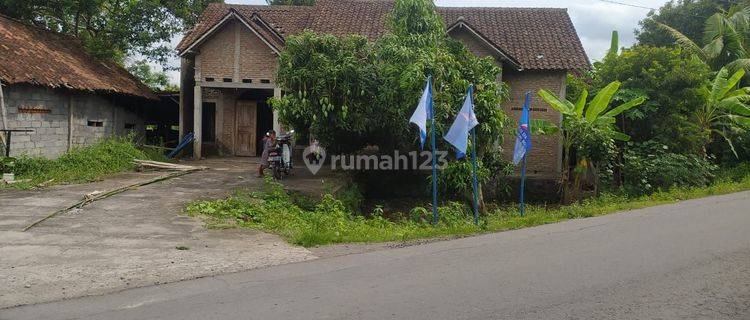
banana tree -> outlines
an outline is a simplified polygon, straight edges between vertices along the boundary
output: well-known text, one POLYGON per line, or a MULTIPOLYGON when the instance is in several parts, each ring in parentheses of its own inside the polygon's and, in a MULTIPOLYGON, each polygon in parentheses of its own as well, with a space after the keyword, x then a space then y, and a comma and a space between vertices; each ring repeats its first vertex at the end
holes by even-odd
POLYGON ((563 200, 567 203, 578 197, 571 192, 573 191, 577 194, 582 191, 581 180, 586 176, 592 177, 595 193, 598 193, 598 183, 597 162, 603 160, 606 153, 614 151, 614 140, 628 141, 630 137, 616 129, 615 122, 615 117, 624 112, 643 103, 646 99, 641 96, 610 109, 610 104, 613 97, 619 89, 621 82, 614 81, 599 91, 594 98, 587 102, 589 92, 585 89, 575 103, 559 97, 543 89, 539 91, 539 96, 553 108, 563 115, 562 128, 563 152, 563 161, 564 169, 561 173, 561 184, 563 188, 563 200), (575 175, 574 188, 571 188, 569 180, 571 159, 576 164, 573 171, 575 175))
POLYGON ((735 156, 737 156, 734 146, 730 137, 732 133, 741 132, 750 129, 750 87, 737 88, 738 84, 745 74, 745 71, 741 69, 736 72, 730 77, 727 68, 722 68, 717 74, 715 78, 710 85, 705 88, 706 101, 702 109, 697 112, 696 118, 706 137, 703 148, 703 156, 707 157, 707 147, 712 141, 712 136, 717 135, 721 137, 727 142, 735 156))

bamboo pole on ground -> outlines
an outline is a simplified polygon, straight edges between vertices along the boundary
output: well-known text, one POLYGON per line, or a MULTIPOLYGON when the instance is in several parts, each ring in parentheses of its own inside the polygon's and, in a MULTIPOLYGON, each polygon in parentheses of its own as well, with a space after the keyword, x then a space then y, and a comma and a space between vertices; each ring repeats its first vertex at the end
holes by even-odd
POLYGON ((193 167, 190 169, 177 171, 166 175, 164 175, 145 181, 118 188, 102 193, 92 193, 84 195, 83 199, 67 207, 52 213, 42 218, 37 220, 25 227, 22 231, 26 231, 55 216, 69 211, 73 209, 79 209, 93 202, 130 190, 155 183, 170 179, 189 174, 190 173, 207 169, 206 167, 193 167))

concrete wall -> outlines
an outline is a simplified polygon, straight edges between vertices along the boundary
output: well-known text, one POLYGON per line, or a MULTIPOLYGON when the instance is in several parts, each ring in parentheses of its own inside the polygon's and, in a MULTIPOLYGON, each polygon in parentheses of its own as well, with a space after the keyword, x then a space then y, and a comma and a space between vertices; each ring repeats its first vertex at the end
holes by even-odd
POLYGON ((15 156, 25 154, 31 156, 57 157, 71 148, 88 146, 105 137, 116 135, 125 135, 130 133, 145 134, 144 119, 135 111, 136 107, 128 108, 116 102, 113 99, 90 93, 51 89, 46 87, 27 85, 12 85, 3 88, 7 110, 8 125, 9 129, 32 129, 30 133, 13 133, 11 147, 11 155, 15 156), (131 129, 126 129, 126 124, 135 126, 131 129), (102 126, 95 126, 100 122, 102 126), (73 107, 71 115, 71 102, 73 107))

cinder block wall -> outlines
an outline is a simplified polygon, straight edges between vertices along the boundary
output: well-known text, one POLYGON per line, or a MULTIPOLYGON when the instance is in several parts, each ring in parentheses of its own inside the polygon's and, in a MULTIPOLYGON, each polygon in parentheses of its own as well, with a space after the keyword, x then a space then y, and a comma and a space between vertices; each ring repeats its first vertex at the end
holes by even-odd
POLYGON ((116 104, 110 99, 91 93, 69 91, 29 85, 12 85, 3 88, 9 129, 32 129, 30 133, 13 132, 11 147, 11 156, 26 155, 53 158, 65 153, 69 148, 88 146, 105 137, 116 135, 125 135, 130 133, 145 134, 145 120, 132 110, 116 104), (69 129, 72 122, 72 139, 69 139, 69 129), (70 118, 70 105, 71 101, 73 105, 73 114, 70 118))

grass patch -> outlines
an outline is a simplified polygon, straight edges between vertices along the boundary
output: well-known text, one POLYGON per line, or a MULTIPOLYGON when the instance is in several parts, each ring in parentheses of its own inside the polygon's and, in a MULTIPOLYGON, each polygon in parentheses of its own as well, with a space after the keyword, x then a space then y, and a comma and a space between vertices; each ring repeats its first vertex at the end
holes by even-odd
POLYGON ((105 176, 115 173, 132 170, 134 167, 132 159, 165 160, 164 156, 158 152, 141 150, 135 145, 130 137, 112 137, 104 139, 93 145, 81 148, 76 148, 55 159, 49 159, 41 157, 35 157, 21 156, 16 158, 14 171, 16 180, 30 179, 28 182, 22 182, 8 185, 0 184, 0 188, 30 189, 46 181, 48 185, 55 184, 88 182, 98 180, 105 176))
POLYGON ((279 184, 271 180, 266 180, 263 190, 258 192, 239 191, 225 199, 193 202, 187 206, 186 211, 189 215, 203 217, 210 228, 230 228, 237 227, 258 229, 280 235, 289 242, 307 247, 335 243, 400 241, 451 236, 458 236, 523 228, 572 219, 596 216, 614 212, 641 208, 707 196, 750 190, 750 176, 734 176, 721 179, 711 186, 699 188, 675 188, 650 195, 631 198, 626 196, 606 195, 574 205, 559 207, 527 206, 527 215, 520 217, 515 207, 496 208, 483 217, 480 226, 473 225, 470 208, 462 204, 451 202, 439 207, 440 221, 436 226, 430 223, 431 211, 422 207, 416 207, 409 212, 401 214, 399 219, 386 219, 376 208, 368 218, 355 214, 341 201, 330 195, 324 196, 322 200, 314 206, 308 203, 302 204, 286 193, 279 184))

